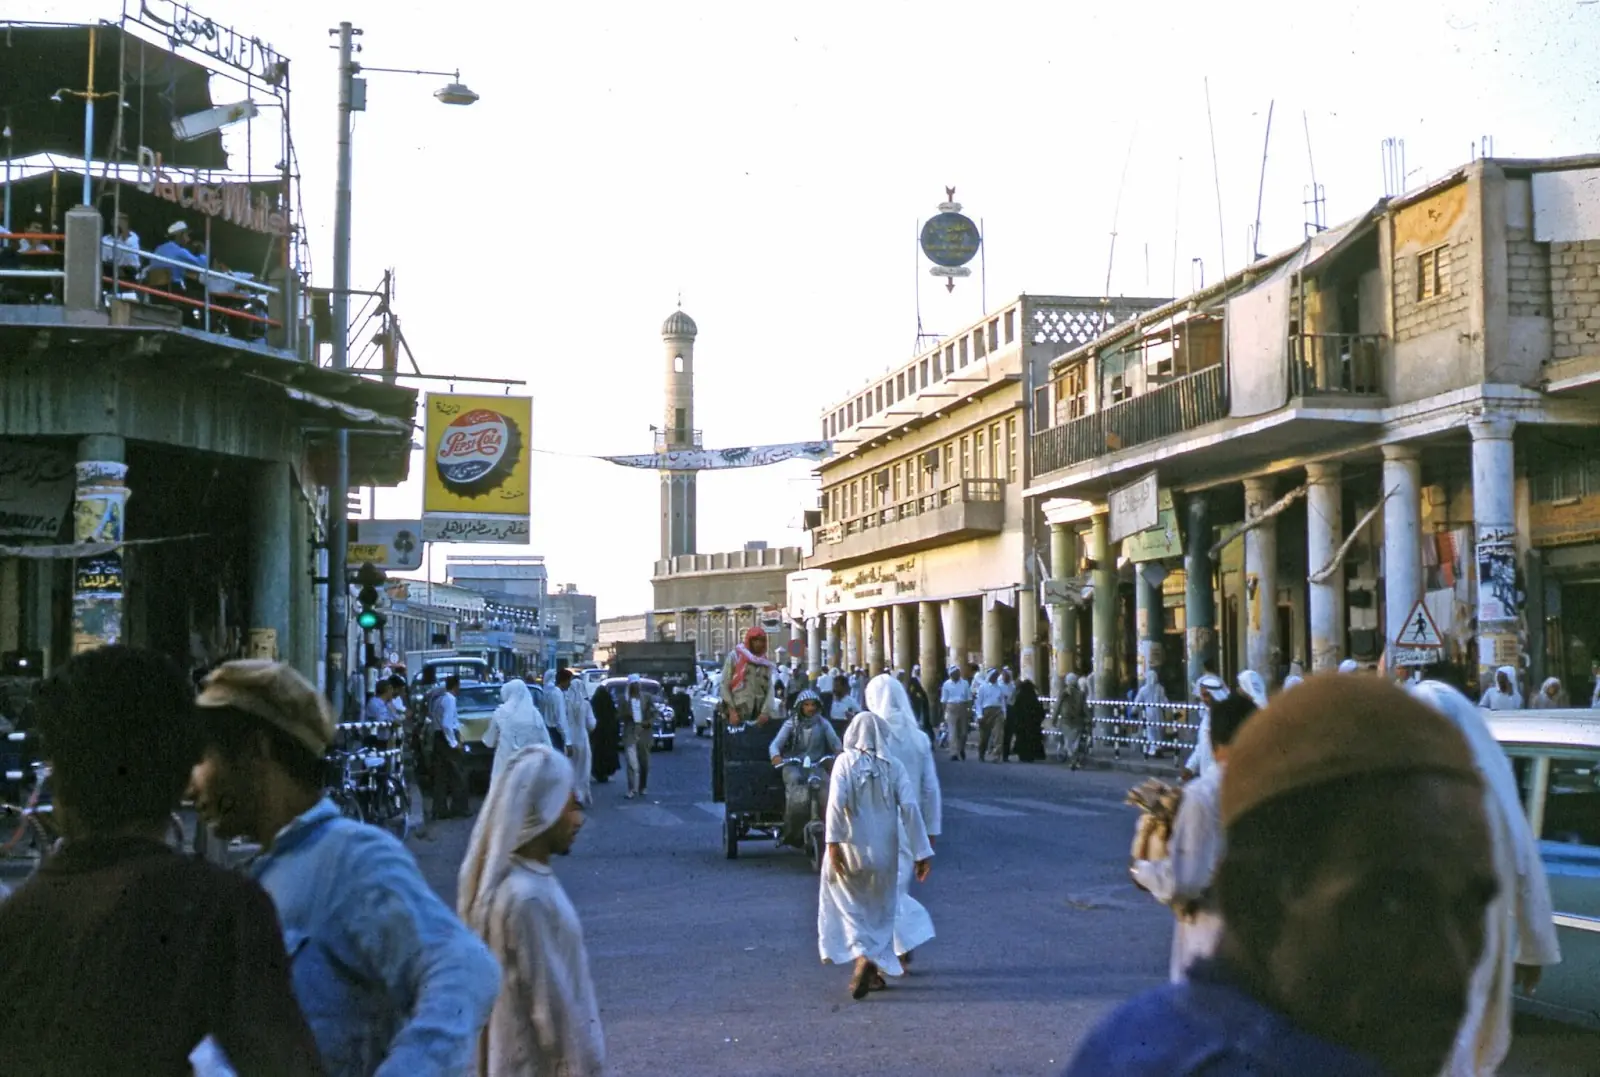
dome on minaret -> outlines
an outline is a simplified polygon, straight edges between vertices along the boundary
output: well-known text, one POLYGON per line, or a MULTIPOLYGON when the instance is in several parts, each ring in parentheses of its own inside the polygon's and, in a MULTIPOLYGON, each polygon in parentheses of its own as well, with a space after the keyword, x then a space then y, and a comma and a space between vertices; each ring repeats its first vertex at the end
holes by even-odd
POLYGON ((698 330, 694 321, 680 309, 672 313, 662 325, 661 334, 663 338, 683 338, 692 339, 696 337, 698 330))

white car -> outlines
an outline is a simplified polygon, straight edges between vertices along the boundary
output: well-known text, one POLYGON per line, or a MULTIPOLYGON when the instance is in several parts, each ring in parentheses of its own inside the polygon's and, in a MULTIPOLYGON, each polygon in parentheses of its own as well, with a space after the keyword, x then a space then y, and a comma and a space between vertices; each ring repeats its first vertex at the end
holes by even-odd
POLYGON ((696 738, 711 733, 715 711, 720 701, 718 682, 721 677, 709 677, 701 682, 695 691, 691 701, 692 726, 696 738))
POLYGON ((600 668, 590 668, 579 671, 581 681, 586 697, 592 701, 595 692, 608 676, 608 671, 600 668))

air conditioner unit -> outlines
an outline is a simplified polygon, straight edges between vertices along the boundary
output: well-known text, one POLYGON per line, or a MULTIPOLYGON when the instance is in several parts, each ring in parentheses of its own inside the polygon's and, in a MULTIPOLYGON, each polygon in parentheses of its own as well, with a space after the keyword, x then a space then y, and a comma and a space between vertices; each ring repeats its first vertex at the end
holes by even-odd
POLYGON ((940 460, 941 454, 938 448, 926 450, 921 453, 921 466, 924 471, 936 471, 940 469, 940 460))
POLYGON ((890 484, 890 472, 886 469, 875 474, 874 481, 877 488, 881 490, 889 488, 890 484))

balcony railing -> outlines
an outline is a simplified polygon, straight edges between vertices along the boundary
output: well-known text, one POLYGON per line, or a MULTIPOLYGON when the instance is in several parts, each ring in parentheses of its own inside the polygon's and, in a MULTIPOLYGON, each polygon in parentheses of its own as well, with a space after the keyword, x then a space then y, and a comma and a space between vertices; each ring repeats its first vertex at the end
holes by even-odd
POLYGON ((657 429, 654 439, 655 452, 660 453, 675 449, 693 448, 697 449, 702 448, 702 432, 698 430, 689 431, 680 429, 664 430, 657 429))
POLYGON ((1003 502, 1005 495, 1005 479, 969 479, 841 521, 830 522, 815 530, 816 544, 832 544, 882 526, 916 518, 949 506, 975 502, 1003 502))
POLYGON ((1335 393, 1372 396, 1382 393, 1379 368, 1383 337, 1379 334, 1302 334, 1289 337, 1289 350, 1291 395, 1296 397, 1335 393))
POLYGON ((1032 436, 1034 473, 1041 474, 1074 466, 1107 454, 1193 429, 1227 417, 1227 383, 1223 367, 1218 364, 1032 436))

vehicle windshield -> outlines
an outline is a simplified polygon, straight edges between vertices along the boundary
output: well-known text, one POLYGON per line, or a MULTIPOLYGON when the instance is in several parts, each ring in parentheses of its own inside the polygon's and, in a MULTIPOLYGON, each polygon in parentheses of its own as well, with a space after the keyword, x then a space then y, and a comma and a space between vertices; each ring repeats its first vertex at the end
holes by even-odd
POLYGON ((498 707, 501 701, 502 686, 498 685, 475 684, 461 686, 457 696, 457 707, 458 713, 467 711, 492 710, 498 707))

